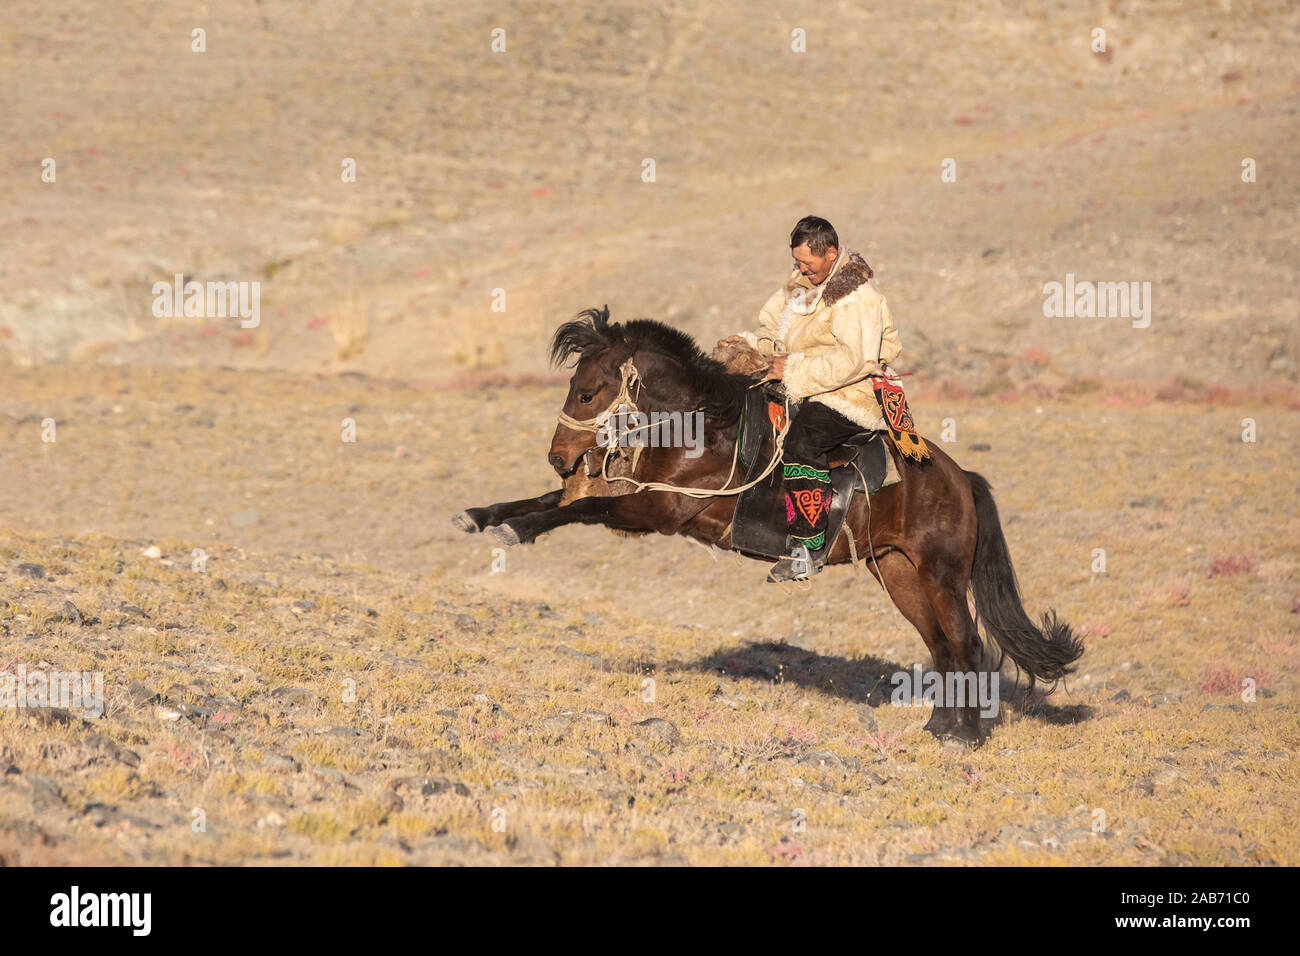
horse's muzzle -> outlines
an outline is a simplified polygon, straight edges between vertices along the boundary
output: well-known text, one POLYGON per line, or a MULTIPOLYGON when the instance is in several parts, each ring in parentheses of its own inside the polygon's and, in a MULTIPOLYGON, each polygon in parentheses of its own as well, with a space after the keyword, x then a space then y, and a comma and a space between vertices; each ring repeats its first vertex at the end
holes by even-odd
POLYGON ((571 461, 567 461, 562 455, 556 452, 552 452, 548 457, 548 461, 561 478, 566 478, 573 474, 577 468, 583 457, 581 453, 571 461))

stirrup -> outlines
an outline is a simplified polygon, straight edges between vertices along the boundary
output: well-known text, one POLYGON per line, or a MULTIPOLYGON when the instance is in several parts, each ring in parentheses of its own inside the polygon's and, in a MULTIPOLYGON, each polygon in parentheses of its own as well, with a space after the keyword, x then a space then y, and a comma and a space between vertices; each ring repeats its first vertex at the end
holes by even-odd
POLYGON ((805 544, 800 543, 793 546, 790 556, 781 559, 768 571, 767 582, 774 583, 795 580, 807 580, 820 571, 820 567, 805 544))

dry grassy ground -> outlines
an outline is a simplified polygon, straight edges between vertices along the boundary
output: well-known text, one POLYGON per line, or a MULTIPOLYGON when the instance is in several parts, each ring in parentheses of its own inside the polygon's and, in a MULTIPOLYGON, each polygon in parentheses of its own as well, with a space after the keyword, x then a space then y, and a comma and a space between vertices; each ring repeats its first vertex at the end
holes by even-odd
POLYGON ((0 536, 0 669, 103 671, 106 715, 0 708, 0 858, 9 863, 89 862, 982 863, 1296 864, 1297 689, 1300 525, 1287 495, 1300 419, 1294 398, 1246 396, 1211 404, 1092 392, 1037 400, 917 398, 926 433, 951 416, 961 439, 949 450, 993 481, 1031 612, 1052 605, 1086 634, 1088 652, 1067 690, 1015 698, 987 747, 967 754, 947 751, 920 729, 929 711, 890 706, 881 677, 926 660, 923 644, 875 585, 840 567, 764 606, 763 564, 710 556, 677 538, 621 539, 599 529, 569 529, 508 556, 495 573, 489 539, 464 537, 446 524, 449 512, 550 487, 535 447, 553 419, 556 388, 437 392, 354 378, 90 369, 15 372, 0 412, 0 526, 15 529, 0 536), (347 413, 358 421, 358 442, 340 442, 338 422, 347 413), (1238 422, 1256 417, 1261 441, 1243 445, 1238 422), (1107 574, 1092 574, 1092 547, 1107 549, 1107 574), (39 440, 45 416, 59 419, 56 443, 39 440), (1259 684, 1253 703, 1240 699, 1241 677, 1259 684), (195 547, 208 555, 202 574, 191 567, 195 547))

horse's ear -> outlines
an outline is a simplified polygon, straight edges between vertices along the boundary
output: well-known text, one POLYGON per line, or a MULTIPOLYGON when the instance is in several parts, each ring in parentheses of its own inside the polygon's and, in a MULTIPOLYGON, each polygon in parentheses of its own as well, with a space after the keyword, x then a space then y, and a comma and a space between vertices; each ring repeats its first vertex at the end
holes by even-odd
POLYGON ((623 363, 632 358, 636 351, 636 346, 628 343, 623 343, 611 348, 613 360, 613 365, 617 370, 623 363))

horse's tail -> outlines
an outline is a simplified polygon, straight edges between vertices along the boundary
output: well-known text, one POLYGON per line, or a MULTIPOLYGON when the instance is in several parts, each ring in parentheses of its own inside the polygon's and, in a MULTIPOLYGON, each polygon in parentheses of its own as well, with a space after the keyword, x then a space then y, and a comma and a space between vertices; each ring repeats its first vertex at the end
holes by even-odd
POLYGON ((994 639, 1002 651, 1030 676, 1030 688, 1036 678, 1055 683, 1074 670, 1073 664, 1084 652, 1082 641, 1073 634, 1069 625, 1056 619, 1055 610, 1043 615, 1041 630, 1028 616, 1023 607, 1018 584, 989 484, 985 478, 975 472, 966 472, 973 492, 977 522, 977 534, 971 582, 977 615, 983 619, 986 633, 994 639))

